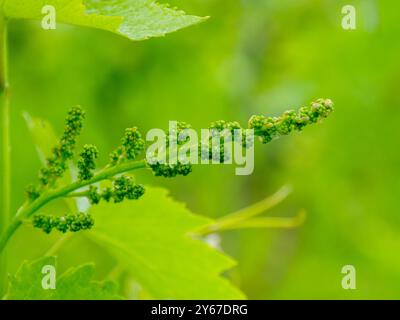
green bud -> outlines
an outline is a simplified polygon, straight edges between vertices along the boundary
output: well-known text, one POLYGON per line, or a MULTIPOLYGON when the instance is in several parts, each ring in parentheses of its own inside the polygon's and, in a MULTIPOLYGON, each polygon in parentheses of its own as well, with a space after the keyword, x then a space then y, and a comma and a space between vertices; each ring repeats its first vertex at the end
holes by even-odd
POLYGON ((53 216, 49 215, 35 215, 32 220, 33 227, 40 229, 47 234, 51 233, 53 229, 55 229, 62 233, 71 232, 77 232, 83 230, 87 230, 92 228, 94 224, 94 218, 89 214, 80 213, 76 214, 67 214, 66 216, 58 217, 53 216))
POLYGON ((80 157, 77 164, 78 168, 78 175, 79 179, 83 181, 86 180, 90 180, 93 176, 93 171, 96 167, 95 163, 95 159, 97 159, 98 155, 98 151, 96 147, 93 145, 85 145, 82 152, 80 153, 80 157))

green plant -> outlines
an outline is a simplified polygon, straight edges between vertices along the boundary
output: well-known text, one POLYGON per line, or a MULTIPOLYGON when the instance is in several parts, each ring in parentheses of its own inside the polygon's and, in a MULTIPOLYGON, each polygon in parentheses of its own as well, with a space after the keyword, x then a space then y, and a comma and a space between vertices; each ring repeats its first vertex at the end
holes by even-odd
MULTIPOLYGON (((0 226, 0 253, 1 265, 0 292, 4 293, 6 288, 5 280, 7 254, 6 249, 10 239, 23 224, 28 224, 47 233, 57 230, 64 235, 48 253, 52 253, 75 232, 91 229, 99 219, 99 226, 89 235, 129 266, 138 280, 156 297, 164 298, 205 297, 209 287, 215 287, 215 297, 237 298, 244 296, 219 276, 221 272, 233 265, 230 259, 195 240, 194 236, 200 237, 212 232, 241 227, 293 227, 302 222, 303 214, 293 219, 253 218, 285 198, 289 190, 283 189, 260 203, 216 221, 192 215, 189 211, 171 200, 164 190, 146 187, 137 183, 130 172, 141 169, 150 169, 156 176, 171 177, 190 174, 192 165, 179 163, 172 165, 157 163, 149 163, 141 157, 146 147, 141 135, 136 127, 126 129, 120 145, 111 153, 109 163, 99 170, 96 164, 99 152, 95 145, 86 145, 77 154, 76 143, 83 127, 85 112, 79 107, 72 108, 67 115, 64 131, 54 147, 42 151, 48 155, 43 167, 39 172, 39 184, 26 187, 27 199, 14 216, 10 211, 10 185, 11 181, 9 111, 9 88, 7 70, 7 24, 9 19, 22 18, 35 18, 45 2, 26 0, 17 5, 12 1, 2 0, 0 4, 1 59, 0 78, 2 121, 2 181, 0 226), (199 259, 199 265, 212 260, 216 265, 206 267, 202 270, 192 270, 185 279, 175 271, 169 271, 172 279, 166 279, 164 274, 169 267, 165 263, 167 255, 152 244, 137 246, 144 234, 156 243, 166 242, 176 256, 176 261, 186 252, 193 250, 197 252, 193 260, 199 259), (48 204, 57 201, 66 201, 75 211, 60 213, 47 213, 45 209, 48 204), (89 212, 81 212, 71 200, 75 198, 87 198, 92 205, 89 212), (135 220, 144 230, 136 229, 132 235, 122 227, 132 224, 135 220), (169 233, 153 222, 170 223, 176 234, 169 233), (116 206, 120 216, 114 217, 106 213, 111 202, 116 206), (200 291, 196 292, 187 284, 197 277, 200 291), (77 169, 77 179, 71 179, 69 173, 77 169), (154 273, 149 277, 144 270, 150 266, 154 273), (166 213, 159 207, 154 207, 155 203, 161 203, 166 213), (133 204, 123 200, 140 200, 133 204), (127 257, 135 261, 135 266, 128 261, 127 257), (178 284, 174 283, 175 279, 183 280, 178 284), (205 279, 204 274, 210 274, 209 279, 205 279)), ((140 40, 162 35, 199 22, 205 18, 194 17, 148 0, 137 1, 125 0, 109 1, 107 6, 95 0, 45 1, 49 5, 65 6, 58 18, 60 22, 64 22, 103 29, 117 33, 134 40, 140 40), (124 10, 124 5, 129 5, 130 10, 124 10)), ((289 111, 278 117, 252 116, 247 125, 264 144, 278 137, 301 129, 306 125, 315 123, 328 116, 333 110, 333 103, 328 99, 320 99, 297 111, 289 111)), ((29 284, 29 279, 36 276, 37 270, 48 257, 35 262, 23 265, 10 284, 7 298, 34 298, 23 293, 22 287, 29 284)), ((240 129, 241 125, 236 122, 217 121, 209 127, 218 131, 240 129)), ((116 290, 103 291, 96 287, 85 298, 103 298, 116 297, 116 290)), ((59 291, 58 295, 50 297, 38 290, 36 298, 72 297, 71 291, 59 291)), ((66 287, 76 292, 73 276, 66 280, 66 287)), ((93 288, 89 275, 80 286, 93 288)), ((180 122, 177 134, 190 126, 180 122)), ((33 135, 35 129, 34 120, 30 119, 33 129, 33 135)), ((242 146, 248 146, 245 139, 242 146)))

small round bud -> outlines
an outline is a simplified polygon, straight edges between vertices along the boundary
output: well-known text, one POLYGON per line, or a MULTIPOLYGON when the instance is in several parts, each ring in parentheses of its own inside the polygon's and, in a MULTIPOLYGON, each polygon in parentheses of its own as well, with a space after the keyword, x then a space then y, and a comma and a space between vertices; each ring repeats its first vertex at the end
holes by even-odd
POLYGON ((145 144, 143 138, 142 140, 141 134, 137 128, 133 127, 134 128, 127 128, 125 131, 125 135, 123 139, 122 140, 122 145, 124 149, 126 157, 129 160, 134 160, 144 149, 145 144))

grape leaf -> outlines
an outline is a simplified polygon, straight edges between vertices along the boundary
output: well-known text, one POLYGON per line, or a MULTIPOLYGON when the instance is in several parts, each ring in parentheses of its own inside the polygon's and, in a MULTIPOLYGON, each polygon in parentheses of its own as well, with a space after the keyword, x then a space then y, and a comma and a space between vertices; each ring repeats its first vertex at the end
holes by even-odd
POLYGON ((198 23, 207 18, 187 15, 182 11, 170 8, 166 5, 160 4, 153 0, 3 0, 3 13, 6 17, 16 19, 41 19, 45 16, 42 12, 42 8, 47 5, 55 6, 56 12, 56 18, 57 22, 83 26, 101 29, 113 32, 126 37, 132 40, 143 40, 152 37, 164 36, 166 34, 198 23))
POLYGON ((222 253, 212 248, 202 240, 191 238, 190 233, 213 222, 207 218, 192 214, 184 205, 171 199, 165 189, 160 188, 146 187, 146 194, 138 201, 129 201, 119 204, 111 204, 103 203, 90 209, 96 221, 95 227, 89 234, 94 240, 104 247, 127 267, 134 279, 156 299, 243 299, 244 295, 226 279, 222 277, 221 273, 235 265, 234 261, 222 253))
POLYGON ((118 295, 118 286, 113 282, 97 282, 92 280, 95 269, 93 264, 87 264, 67 270, 64 274, 57 278, 55 289, 43 289, 42 285, 42 281, 46 274, 42 274, 42 268, 47 265, 56 266, 56 257, 45 257, 32 262, 25 262, 20 268, 15 275, 10 278, 9 290, 5 299, 14 300, 98 300, 121 299, 118 295))

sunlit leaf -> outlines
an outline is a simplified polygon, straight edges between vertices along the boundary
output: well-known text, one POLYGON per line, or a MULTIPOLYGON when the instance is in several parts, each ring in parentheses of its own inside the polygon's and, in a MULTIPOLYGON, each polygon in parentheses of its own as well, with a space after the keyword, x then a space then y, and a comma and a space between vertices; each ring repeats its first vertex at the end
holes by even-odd
POLYGON ((210 224, 212 220, 193 214, 182 204, 171 199, 165 189, 148 187, 145 196, 138 201, 125 202, 121 204, 104 204, 92 207, 91 211, 96 221, 96 226, 89 234, 125 265, 132 275, 154 298, 163 299, 184 299, 189 297, 195 299, 241 299, 245 296, 220 274, 236 264, 233 260, 202 241, 190 236, 190 232, 210 224))
POLYGON ((56 10, 56 21, 69 24, 101 29, 109 31, 126 37, 132 40, 141 40, 164 35, 203 21, 205 18, 195 16, 187 15, 182 11, 171 8, 166 5, 160 4, 152 0, 4 0, 4 12, 5 16, 15 19, 42 19, 46 15, 42 13, 43 6, 52 5, 56 10))
POLYGON ((56 277, 55 285, 55 289, 44 288, 42 282, 47 273, 42 271, 44 266, 52 266, 56 267, 56 257, 46 257, 33 262, 25 262, 20 268, 15 275, 10 278, 9 290, 6 298, 12 300, 29 300, 33 299, 38 300, 93 300, 116 299, 120 299, 117 293, 117 285, 113 282, 97 282, 92 280, 95 270, 94 266, 90 264, 82 265, 76 268, 71 268, 61 275, 56 277))

